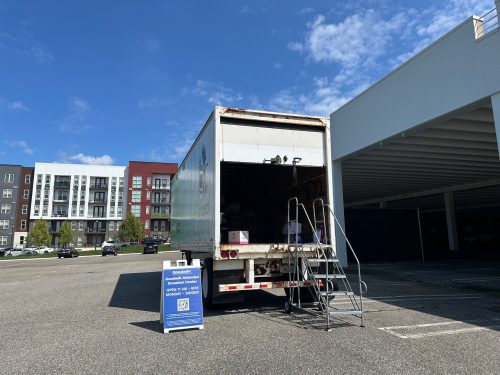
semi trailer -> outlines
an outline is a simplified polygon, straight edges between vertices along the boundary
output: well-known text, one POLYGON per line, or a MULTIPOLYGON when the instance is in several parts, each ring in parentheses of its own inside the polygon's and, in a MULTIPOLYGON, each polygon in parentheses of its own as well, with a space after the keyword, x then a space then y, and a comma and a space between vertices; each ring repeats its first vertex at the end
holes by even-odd
POLYGON ((334 220, 323 220, 321 229, 289 213, 291 199, 312 208, 316 199, 332 203, 330 140, 329 118, 222 107, 216 106, 212 112, 182 162, 171 184, 171 247, 184 253, 188 261, 199 258, 202 262, 202 291, 204 305, 209 308, 218 303, 239 302, 245 297, 242 291, 275 288, 291 288, 290 241, 301 244, 301 253, 306 256, 317 254, 320 239, 332 239, 334 220))

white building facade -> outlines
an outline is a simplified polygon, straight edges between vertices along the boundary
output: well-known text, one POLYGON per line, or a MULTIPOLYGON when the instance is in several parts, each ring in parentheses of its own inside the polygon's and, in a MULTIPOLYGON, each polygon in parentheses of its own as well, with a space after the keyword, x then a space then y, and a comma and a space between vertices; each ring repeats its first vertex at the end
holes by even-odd
POLYGON ((33 195, 30 210, 30 228, 37 219, 41 219, 47 222, 49 230, 52 235, 52 244, 57 245, 57 234, 62 223, 66 221, 70 222, 73 229, 75 246, 98 246, 105 240, 116 238, 121 223, 126 215, 127 195, 125 191, 127 178, 127 166, 108 166, 54 163, 35 163, 33 187, 33 195))

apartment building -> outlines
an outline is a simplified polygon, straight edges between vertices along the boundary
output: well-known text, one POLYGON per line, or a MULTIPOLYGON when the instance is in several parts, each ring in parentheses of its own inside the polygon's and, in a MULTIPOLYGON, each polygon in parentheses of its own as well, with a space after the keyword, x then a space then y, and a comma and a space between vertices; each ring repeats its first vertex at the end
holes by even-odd
POLYGON ((176 163, 145 162, 135 161, 130 161, 128 168, 128 205, 127 212, 130 212, 139 218, 144 224, 147 236, 168 239, 170 235, 170 181, 177 171, 178 167, 176 163))
POLYGON ((57 236, 60 227, 64 221, 70 221, 74 235, 74 245, 79 246, 99 246, 104 240, 116 238, 121 223, 126 213, 125 209, 127 196, 124 191, 124 183, 127 179, 127 168, 123 166, 110 166, 52 163, 35 163, 33 186, 33 197, 31 201, 30 216, 30 227, 36 220, 43 219, 48 223, 49 230, 52 235, 52 245, 57 244, 57 236))
POLYGON ((22 167, 19 182, 19 189, 16 213, 15 218, 14 243, 14 247, 22 247, 25 245, 29 227, 29 211, 31 203, 34 167, 22 167))
POLYGON ((16 165, 0 164, 0 244, 0 248, 13 247, 14 241, 14 233, 16 226, 16 217, 19 194, 20 189, 19 187, 21 178, 22 166, 16 165))

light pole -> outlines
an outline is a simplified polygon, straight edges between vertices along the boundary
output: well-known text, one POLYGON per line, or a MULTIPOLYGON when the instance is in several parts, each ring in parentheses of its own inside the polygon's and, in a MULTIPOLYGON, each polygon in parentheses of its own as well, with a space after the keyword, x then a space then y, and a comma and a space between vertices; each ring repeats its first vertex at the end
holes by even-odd
POLYGON ((13 224, 11 227, 11 247, 14 248, 14 231, 15 227, 13 224))

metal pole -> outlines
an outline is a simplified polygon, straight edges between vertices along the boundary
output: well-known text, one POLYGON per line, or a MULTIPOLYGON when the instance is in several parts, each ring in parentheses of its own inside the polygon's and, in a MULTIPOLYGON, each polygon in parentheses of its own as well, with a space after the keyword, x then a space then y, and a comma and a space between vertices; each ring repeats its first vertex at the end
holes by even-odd
POLYGON ((422 262, 425 262, 424 251, 422 234, 421 225, 420 215, 419 208, 417 208, 417 216, 419 231, 420 244, 422 257, 422 262))

